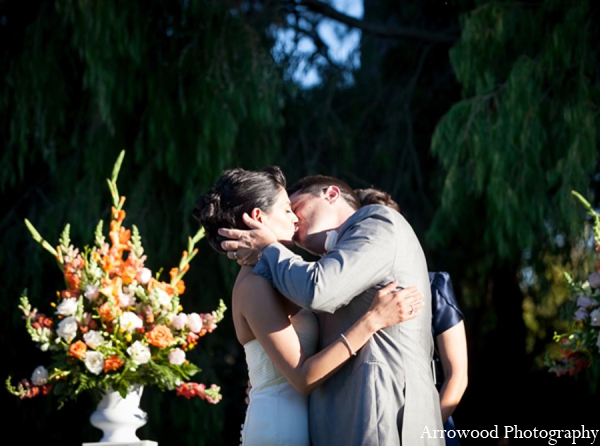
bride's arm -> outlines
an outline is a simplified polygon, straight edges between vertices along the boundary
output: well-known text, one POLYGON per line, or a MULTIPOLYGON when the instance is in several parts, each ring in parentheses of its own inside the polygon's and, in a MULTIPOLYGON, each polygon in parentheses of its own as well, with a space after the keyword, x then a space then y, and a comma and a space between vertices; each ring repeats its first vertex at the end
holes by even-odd
MULTIPOLYGON (((234 299, 240 304, 242 313, 254 335, 275 365, 289 382, 301 393, 308 394, 328 378, 351 357, 350 350, 341 336, 333 343, 315 355, 308 357, 303 352, 297 335, 288 318, 280 296, 276 293, 271 284, 263 278, 255 275, 249 275, 234 291, 234 299)), ((354 324, 344 334, 352 351, 356 352, 367 342, 374 333, 381 329, 416 317, 422 305, 423 297, 414 286, 398 292, 394 290, 398 283, 394 282, 378 291, 369 310, 354 324), (415 311, 410 314, 412 305, 415 311)))

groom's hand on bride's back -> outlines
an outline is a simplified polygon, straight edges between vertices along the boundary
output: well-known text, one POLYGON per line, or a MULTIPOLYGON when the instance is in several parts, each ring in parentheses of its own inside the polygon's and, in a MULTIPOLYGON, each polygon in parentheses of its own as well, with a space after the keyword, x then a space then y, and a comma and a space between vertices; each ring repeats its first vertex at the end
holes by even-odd
POLYGON ((277 239, 271 230, 261 223, 251 218, 246 212, 243 216, 244 223, 251 229, 246 230, 223 228, 218 228, 218 234, 228 239, 220 243, 222 248, 227 254, 228 258, 235 260, 241 265, 253 265, 257 263, 260 258, 260 253, 268 246, 273 243, 277 242, 277 239))

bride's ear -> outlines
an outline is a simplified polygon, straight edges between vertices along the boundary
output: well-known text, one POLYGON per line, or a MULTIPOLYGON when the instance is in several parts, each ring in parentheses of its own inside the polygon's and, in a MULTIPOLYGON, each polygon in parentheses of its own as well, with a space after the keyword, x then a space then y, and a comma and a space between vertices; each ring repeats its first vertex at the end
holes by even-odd
POLYGON ((260 208, 253 208, 249 215, 252 219, 257 221, 261 223, 263 223, 263 218, 264 214, 260 208))

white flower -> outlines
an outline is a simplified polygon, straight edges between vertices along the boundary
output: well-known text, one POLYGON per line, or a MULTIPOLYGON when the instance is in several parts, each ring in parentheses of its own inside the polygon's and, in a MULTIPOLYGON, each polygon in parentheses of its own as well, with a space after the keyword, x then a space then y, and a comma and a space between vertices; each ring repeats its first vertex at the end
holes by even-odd
POLYGON ((58 306, 56 310, 56 314, 66 316, 70 316, 74 315, 77 309, 77 305, 78 299, 76 298, 67 298, 62 300, 62 301, 58 306))
POLYGON ((334 230, 330 230, 332 231, 327 231, 324 246, 325 253, 326 253, 333 249, 337 243, 338 237, 338 232, 334 230))
POLYGON ((64 319, 59 323, 56 331, 58 335, 62 338, 69 344, 76 335, 78 327, 76 320, 73 316, 69 316, 64 319))
POLYGON ((89 331, 83 335, 83 338, 88 347, 92 348, 93 349, 97 349, 104 342, 104 338, 100 332, 95 330, 91 330, 89 331))
POLYGON ((139 341, 135 341, 127 350, 127 352, 131 358, 134 363, 141 365, 147 363, 150 359, 151 354, 149 348, 145 345, 139 341))
POLYGON ((38 366, 33 372, 31 377, 31 381, 33 385, 37 386, 41 386, 45 384, 46 384, 49 374, 46 368, 42 366, 38 366))
POLYGON ((92 351, 87 351, 84 362, 87 369, 92 373, 98 375, 103 371, 104 365, 104 356, 100 352, 92 351))
POLYGON ((600 327, 600 309, 596 309, 590 313, 591 323, 592 326, 600 327))
POLYGON ((152 277, 152 273, 150 269, 146 268, 142 268, 138 273, 136 277, 137 280, 140 284, 145 285, 149 282, 152 277))
POLYGON ((158 303, 164 308, 170 308, 171 304, 171 296, 169 296, 169 294, 162 290, 158 288, 154 290, 158 303))
POLYGON ((187 316, 187 322, 191 332, 198 333, 202 329, 203 323, 203 322, 200 316, 196 313, 192 313, 188 315, 187 316))
POLYGON ((175 316, 174 317, 172 321, 172 325, 176 330, 180 330, 184 328, 188 321, 188 316, 184 313, 180 313, 175 316))
POLYGON ((168 358, 170 363, 176 365, 180 365, 184 363, 185 361, 186 355, 184 351, 178 348, 175 348, 169 353, 168 358))
POLYGON ((119 318, 119 323, 122 328, 131 332, 138 328, 143 327, 143 320, 138 317, 135 313, 131 312, 124 312, 119 318))
POLYGON ((99 294, 98 287, 94 285, 86 285, 84 294, 85 298, 89 300, 89 301, 93 301, 97 298, 99 294))

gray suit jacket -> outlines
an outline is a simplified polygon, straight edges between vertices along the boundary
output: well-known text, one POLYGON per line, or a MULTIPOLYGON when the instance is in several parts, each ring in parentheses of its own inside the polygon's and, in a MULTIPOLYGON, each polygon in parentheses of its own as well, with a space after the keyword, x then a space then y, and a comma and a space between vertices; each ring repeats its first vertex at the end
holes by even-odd
POLYGON ((362 207, 347 220, 340 230, 337 245, 317 262, 307 262, 279 243, 265 249, 254 271, 272 282, 281 293, 299 305, 318 313, 321 348, 333 342, 363 314, 367 311, 377 290, 394 280, 403 287, 417 285, 424 296, 425 305, 418 318, 381 330, 331 378, 311 394, 309 420, 313 446, 346 446, 445 445, 441 434, 442 424, 438 393, 434 385, 431 363, 433 349, 430 287, 425 257, 418 239, 408 222, 396 211, 380 205, 362 207))

